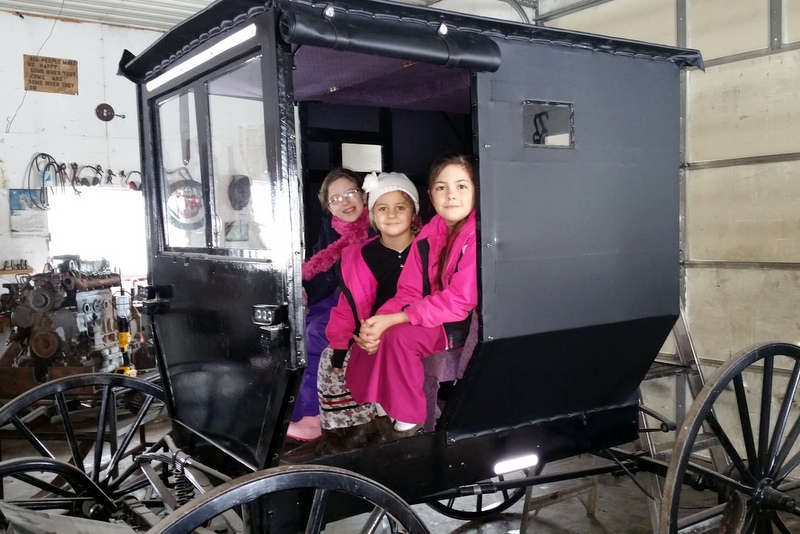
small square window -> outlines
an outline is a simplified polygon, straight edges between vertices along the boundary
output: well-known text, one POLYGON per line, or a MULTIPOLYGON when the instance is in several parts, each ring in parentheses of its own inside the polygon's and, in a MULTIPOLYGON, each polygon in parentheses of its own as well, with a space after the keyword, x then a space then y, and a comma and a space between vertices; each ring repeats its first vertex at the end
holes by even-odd
POLYGON ((561 103, 530 100, 525 100, 523 104, 523 141, 525 147, 569 148, 574 146, 574 134, 573 105, 569 103, 561 103))

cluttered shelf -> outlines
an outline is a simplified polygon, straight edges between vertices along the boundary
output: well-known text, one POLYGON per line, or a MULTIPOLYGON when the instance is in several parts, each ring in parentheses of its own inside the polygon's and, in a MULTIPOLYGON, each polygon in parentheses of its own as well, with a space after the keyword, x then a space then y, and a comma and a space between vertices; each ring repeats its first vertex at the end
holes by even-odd
POLYGON ((4 269, 0 270, 0 278, 1 278, 7 275, 30 274, 34 272, 34 270, 29 268, 27 269, 14 269, 12 270, 8 269, 4 269))

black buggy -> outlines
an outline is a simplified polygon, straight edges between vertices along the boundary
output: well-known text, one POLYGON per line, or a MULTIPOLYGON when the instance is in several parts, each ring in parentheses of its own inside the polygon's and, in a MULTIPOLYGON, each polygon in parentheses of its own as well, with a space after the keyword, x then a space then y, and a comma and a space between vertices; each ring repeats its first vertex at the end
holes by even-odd
POLYGON ((125 54, 119 72, 137 85, 149 242, 149 282, 143 301, 163 386, 115 375, 80 376, 48 383, 2 407, 0 420, 34 447, 31 457, 0 462, 3 479, 32 486, 37 494, 0 503, 4 515, 24 521, 30 510, 67 510, 53 519, 59 530, 85 532, 99 520, 101 531, 210 532, 378 531, 387 522, 394 531, 427 532, 409 505, 426 501, 450 516, 469 518, 499 512, 520 498, 524 487, 552 479, 539 474, 546 463, 591 451, 614 461, 574 475, 644 470, 662 476, 659 531, 789 532, 788 521, 799 512, 791 493, 798 488, 800 418, 793 409, 800 373, 800 348, 778 342, 747 351, 725 363, 699 392, 666 460, 619 447, 636 439, 640 429, 638 389, 680 314, 679 215, 681 68, 703 67, 699 52, 543 27, 482 19, 377 0, 220 0, 168 32, 140 55, 125 54), (474 350, 435 356, 428 365, 430 382, 454 381, 444 402, 433 399, 429 433, 290 466, 283 456, 286 429, 306 360, 300 266, 322 215, 314 197, 326 172, 347 159, 407 173, 421 186, 432 158, 448 149, 474 154, 478 178, 480 300, 473 329, 474 350), (150 444, 142 428, 165 408, 171 418, 172 431, 150 444), (722 452, 712 465, 691 455, 708 433, 722 452), (701 509, 681 507, 684 483, 711 496, 701 509), (61 439, 69 446, 67 461, 57 460, 48 441, 61 439), (484 508, 482 496, 494 491, 502 497, 498 506, 484 508), (458 507, 471 494, 476 504, 466 511, 458 507), (44 413, 50 423, 40 428, 31 422, 44 413), (758 383, 744 378, 756 366, 758 383), (771 410, 773 393, 779 396, 777 413, 771 410))

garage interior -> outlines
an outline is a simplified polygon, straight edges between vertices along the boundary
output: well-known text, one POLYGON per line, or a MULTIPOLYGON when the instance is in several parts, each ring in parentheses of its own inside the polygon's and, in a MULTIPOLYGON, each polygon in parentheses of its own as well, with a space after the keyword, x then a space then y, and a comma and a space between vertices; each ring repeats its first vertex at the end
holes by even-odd
MULTIPOLYGON (((800 3, 787 0, 409 0, 399 3, 700 50, 706 67, 681 72, 680 222, 682 318, 675 341, 669 340, 661 352, 666 361, 680 359, 683 325, 691 337, 691 353, 706 377, 748 347, 769 341, 800 342, 800 326, 795 303, 800 292, 799 187, 795 179, 800 163, 800 98, 800 3)), ((80 305, 112 306, 108 288, 118 283, 129 289, 146 284, 147 272, 135 87, 116 74, 123 49, 138 53, 146 49, 161 33, 210 4, 204 0, 161 1, 155 0, 78 2, 70 0, 0 0, 0 11, 6 52, 0 60, 0 93, 5 120, 0 145, 0 281, 13 284, 20 276, 43 273, 76 255, 84 260, 107 259, 118 276, 98 287, 98 299, 80 305), (77 59, 77 83, 61 92, 29 90, 32 72, 26 70, 26 55, 77 59), (64 162, 67 182, 61 181, 57 164, 64 162)), ((565 486, 533 488, 557 504, 544 507, 529 524, 527 532, 650 532, 655 528, 647 497, 627 478, 602 476, 565 486)), ((681 425, 692 402, 691 386, 683 374, 646 381, 641 388, 643 403, 681 425)), ((417 505, 431 532, 512 532, 520 529, 527 495, 497 518, 469 522, 447 519, 417 505)), ((36 384, 36 374, 29 372, 0 386, 6 401, 36 384)), ((433 126, 457 137, 470 129, 456 112, 450 124, 433 126)), ((13 328, 5 300, 0 317, 0 341, 6 342, 13 328)), ((136 355, 135 368, 152 366, 152 355, 144 351, 136 355)), ((779 367, 775 372, 782 384, 792 382, 792 367, 779 367)), ((2 459, 14 457, 14 440, 2 439, 2 459)), ((674 434, 652 433, 654 448, 669 442, 674 434)), ((316 180, 320 181, 330 154, 320 154, 316 180)), ((771 399, 773 417, 785 403, 781 394, 771 399)), ((744 384, 757 388, 762 378, 757 371, 744 384)), ((131 324, 134 342, 142 321, 134 315, 131 324)), ((43 337, 37 346, 46 355, 52 342, 43 337)), ((96 363, 92 371, 109 371, 118 366, 96 363)), ((792 421, 797 418, 800 407, 795 399, 790 405, 792 421)), ((421 165, 407 170, 421 179, 426 169, 421 165)), ((117 331, 118 324, 107 324, 107 335, 117 331)), ((572 461, 593 465, 591 457, 572 461)), ((313 207, 313 191, 304 204, 313 207)), ((314 114, 313 104, 301 111, 314 114)))

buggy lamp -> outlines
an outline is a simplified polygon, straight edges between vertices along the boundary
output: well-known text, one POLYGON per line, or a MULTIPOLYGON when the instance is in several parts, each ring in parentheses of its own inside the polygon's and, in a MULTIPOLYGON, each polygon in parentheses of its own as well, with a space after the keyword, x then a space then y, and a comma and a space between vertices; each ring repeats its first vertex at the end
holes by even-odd
POLYGON ((169 71, 146 83, 146 90, 151 91, 180 76, 195 69, 204 63, 232 48, 252 38, 256 35, 256 28, 255 24, 251 24, 246 27, 236 32, 203 52, 181 64, 169 71))
POLYGON ((271 304, 255 304, 253 307, 253 322, 259 326, 273 326, 284 321, 285 319, 285 315, 282 311, 282 307, 271 304))
POLYGON ((494 474, 501 475, 521 470, 538 465, 539 461, 538 455, 534 454, 532 454, 501 461, 494 465, 494 474))
POLYGON ((257 305, 253 307, 253 321, 255 324, 267 326, 275 323, 275 310, 270 307, 266 306, 261 306, 257 305))

